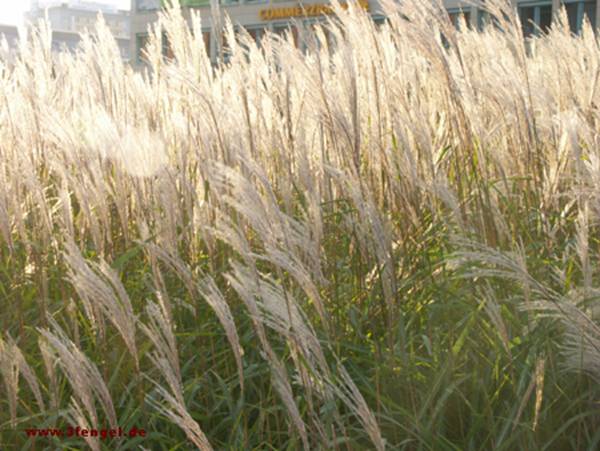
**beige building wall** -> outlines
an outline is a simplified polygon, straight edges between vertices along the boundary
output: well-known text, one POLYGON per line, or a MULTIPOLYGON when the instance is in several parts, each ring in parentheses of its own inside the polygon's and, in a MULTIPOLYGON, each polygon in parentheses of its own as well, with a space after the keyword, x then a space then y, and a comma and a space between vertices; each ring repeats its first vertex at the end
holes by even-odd
POLYGON ((26 13, 26 24, 30 26, 34 25, 40 20, 47 18, 52 29, 52 48, 57 51, 65 50, 74 51, 81 41, 80 34, 87 30, 92 30, 95 26, 99 14, 102 14, 106 24, 116 39, 124 61, 130 61, 130 35, 129 12, 112 9, 97 10, 90 8, 84 8, 77 4, 64 2, 44 7, 35 7, 26 13))

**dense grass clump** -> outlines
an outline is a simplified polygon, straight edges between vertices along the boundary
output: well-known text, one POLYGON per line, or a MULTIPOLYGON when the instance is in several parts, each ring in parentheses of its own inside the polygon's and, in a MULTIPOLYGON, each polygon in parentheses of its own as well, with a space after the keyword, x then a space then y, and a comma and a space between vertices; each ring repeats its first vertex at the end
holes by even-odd
POLYGON ((214 67, 205 53, 199 18, 189 28, 177 7, 167 9, 155 30, 143 74, 121 65, 118 48, 101 22, 76 55, 50 53, 48 30, 42 28, 16 59, 0 63, 0 389, 0 449, 105 449, 336 450, 597 449, 600 438, 600 340, 598 275, 600 199, 600 48, 589 24, 575 37, 561 15, 549 34, 524 42, 516 14, 508 6, 485 1, 496 21, 482 32, 454 29, 441 6, 424 1, 385 4, 388 21, 378 28, 360 8, 342 10, 326 25, 300 35, 307 47, 300 52, 289 37, 266 36, 259 50, 247 35, 225 25, 227 62, 214 67), (144 428, 147 435, 131 439, 84 437, 28 437, 27 428, 144 428), (168 37, 174 58, 161 56, 163 31, 168 37))

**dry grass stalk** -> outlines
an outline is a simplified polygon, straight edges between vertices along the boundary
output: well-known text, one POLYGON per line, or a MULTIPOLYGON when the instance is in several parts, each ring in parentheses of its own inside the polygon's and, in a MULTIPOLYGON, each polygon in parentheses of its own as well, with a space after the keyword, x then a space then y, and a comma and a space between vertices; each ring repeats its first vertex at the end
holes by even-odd
POLYGON ((168 408, 157 404, 156 408, 174 423, 180 427, 186 434, 189 440, 201 451, 210 451, 213 449, 208 440, 196 421, 194 421, 185 407, 178 399, 174 397, 161 386, 157 386, 157 390, 162 397, 168 402, 168 408))
POLYGON ((244 390, 243 368, 242 357, 244 353, 243 349, 240 344, 235 322, 233 316, 227 303, 212 277, 207 276, 198 283, 198 292, 206 301, 214 311, 225 331, 235 357, 241 389, 244 390))
POLYGON ((9 335, 5 341, 0 337, 0 370, 4 383, 8 402, 11 421, 11 425, 15 428, 17 419, 17 409, 19 386, 19 375, 25 378, 30 388, 41 411, 45 411, 46 409, 37 377, 33 370, 27 362, 17 344, 9 335))
POLYGON ((118 428, 117 417, 111 395, 98 369, 68 337, 56 322, 50 317, 49 322, 54 332, 44 329, 37 329, 58 359, 58 363, 66 376, 73 390, 76 402, 84 408, 91 424, 94 428, 98 428, 98 417, 95 405, 95 399, 99 400, 111 428, 118 428))
POLYGON ((149 356, 154 365, 161 373, 166 380, 173 394, 179 403, 184 405, 183 390, 183 386, 176 339, 173 330, 173 326, 161 294, 157 292, 159 303, 149 302, 146 306, 146 312, 149 320, 149 324, 145 324, 140 321, 140 328, 153 344, 155 348, 149 356))
POLYGON ((122 337, 134 361, 136 368, 139 368, 137 347, 135 339, 136 319, 131 302, 117 274, 104 260, 99 263, 86 262, 73 241, 68 241, 65 245, 66 251, 64 256, 69 268, 68 278, 82 300, 86 312, 92 324, 97 324, 98 310, 113 324, 122 337))

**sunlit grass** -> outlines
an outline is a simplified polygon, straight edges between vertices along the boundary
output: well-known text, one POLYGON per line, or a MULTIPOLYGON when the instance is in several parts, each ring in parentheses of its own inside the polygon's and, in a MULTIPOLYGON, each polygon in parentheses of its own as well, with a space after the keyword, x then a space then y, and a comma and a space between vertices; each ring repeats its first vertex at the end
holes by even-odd
POLYGON ((597 39, 588 25, 579 36, 570 35, 563 15, 548 35, 525 44, 514 12, 504 4, 488 3, 492 15, 505 18, 481 32, 455 30, 442 8, 425 1, 384 6, 388 21, 378 28, 362 10, 343 11, 323 29, 301 36, 307 47, 301 52, 287 39, 267 35, 260 48, 226 24, 228 62, 213 66, 206 54, 198 18, 190 31, 175 7, 164 14, 151 40, 143 74, 122 66, 117 46, 102 23, 77 55, 51 55, 47 31, 42 29, 16 60, 3 62, 0 71, 0 359, 0 449, 225 449, 237 450, 490 449, 596 449, 600 441, 597 379, 600 375, 597 272, 600 163, 598 124, 600 57, 597 39), (27 428, 65 428, 69 426, 143 428, 148 435, 129 440, 27 438, 27 428), (162 57, 162 31, 167 33, 174 58, 162 57))

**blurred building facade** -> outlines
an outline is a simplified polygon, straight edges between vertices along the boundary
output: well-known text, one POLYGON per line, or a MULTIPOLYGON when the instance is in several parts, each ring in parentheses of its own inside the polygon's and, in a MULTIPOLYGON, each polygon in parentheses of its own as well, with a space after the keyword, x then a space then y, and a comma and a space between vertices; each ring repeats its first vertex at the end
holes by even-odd
POLYGON ((19 34, 18 28, 13 25, 0 25, 0 56, 3 60, 7 60, 11 59, 18 50, 19 34))
MULTIPOLYGON (((308 27, 318 21, 324 19, 327 14, 332 13, 328 0, 310 0, 300 3, 296 1, 284 0, 217 0, 220 4, 222 13, 226 13, 237 27, 243 27, 258 42, 267 30, 279 34, 289 31, 298 43, 301 31, 298 26, 292 26, 292 20, 304 27, 308 27)), ((148 42, 148 27, 157 20, 161 5, 161 0, 131 0, 131 28, 132 32, 130 48, 132 65, 140 67, 143 63, 144 50, 148 42)), ((202 19, 204 43, 211 58, 216 60, 221 41, 213 34, 210 0, 180 0, 184 16, 189 19, 193 10, 200 13, 202 19)), ((370 8, 369 0, 359 0, 360 5, 366 9, 370 8)), ((168 42, 163 42, 164 51, 168 56, 169 50, 168 42)), ((383 16, 373 13, 375 20, 383 20, 383 16)), ((339 0, 343 7, 347 0, 339 0)))
POLYGON ((17 26, 11 25, 0 25, 0 40, 5 39, 9 47, 14 49, 18 46, 19 34, 17 26))
MULTIPOLYGON (((257 42, 267 30, 277 33, 282 33, 289 29, 296 40, 301 31, 299 27, 307 27, 323 18, 328 12, 328 0, 309 0, 301 2, 286 0, 215 0, 220 3, 222 11, 228 14, 236 26, 244 27, 257 42), (292 18, 296 24, 292 26, 292 18)), ((600 12, 597 0, 513 0, 523 25, 523 33, 525 37, 534 36, 548 29, 555 14, 564 6, 568 16, 569 25, 573 33, 579 33, 586 16, 594 29, 600 22, 600 12)), ((130 50, 132 65, 139 67, 143 65, 144 50, 148 42, 148 27, 157 20, 161 5, 161 0, 131 0, 131 33, 130 50)), ((201 12, 204 40, 209 55, 214 61, 218 52, 219 41, 212 31, 212 22, 210 0, 180 0, 184 15, 189 18, 192 10, 201 12)), ((445 0, 444 4, 452 21, 457 27, 461 23, 460 19, 461 15, 469 27, 481 29, 490 20, 487 13, 470 2, 458 0, 445 0)), ((370 12, 376 22, 385 20, 378 5, 378 0, 360 0, 361 6, 370 12)), ((168 42, 165 46, 165 52, 169 53, 168 42)))
POLYGON ((26 23, 32 25, 47 17, 52 30, 52 48, 56 51, 75 51, 81 40, 80 34, 87 30, 93 30, 99 14, 101 13, 108 27, 115 38, 120 50, 121 56, 124 61, 130 61, 130 18, 129 11, 123 11, 105 4, 76 0, 65 1, 35 0, 31 2, 31 8, 26 14, 26 23))

